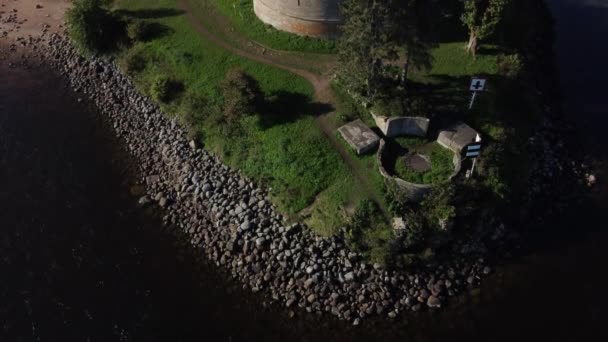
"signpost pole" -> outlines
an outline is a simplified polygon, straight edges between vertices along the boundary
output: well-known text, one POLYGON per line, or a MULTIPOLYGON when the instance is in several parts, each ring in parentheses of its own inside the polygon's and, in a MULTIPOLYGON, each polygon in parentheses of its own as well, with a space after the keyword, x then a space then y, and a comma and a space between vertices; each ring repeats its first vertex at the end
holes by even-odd
POLYGON ((469 105, 469 109, 470 111, 473 107, 474 102, 475 102, 477 91, 473 91, 473 94, 469 105))
POLYGON ((474 156, 473 161, 472 167, 470 171, 471 172, 467 172, 466 178, 469 178, 473 176, 476 164, 477 159, 480 153, 481 144, 480 144, 482 140, 481 136, 478 133, 475 140, 475 143, 477 144, 471 145, 467 148, 467 156, 472 155, 470 156, 474 156))
POLYGON ((470 176, 472 176, 474 172, 476 164, 476 162, 477 158, 474 158, 473 161, 472 168, 470 172, 470 176))

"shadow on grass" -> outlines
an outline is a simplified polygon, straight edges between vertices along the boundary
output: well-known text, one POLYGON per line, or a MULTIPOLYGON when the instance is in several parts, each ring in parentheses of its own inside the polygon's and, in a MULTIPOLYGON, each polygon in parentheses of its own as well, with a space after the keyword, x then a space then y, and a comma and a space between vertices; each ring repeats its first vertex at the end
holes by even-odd
POLYGON ((172 17, 182 15, 185 13, 183 10, 179 10, 171 8, 159 8, 157 9, 151 9, 129 10, 117 10, 115 13, 131 18, 146 19, 155 19, 168 17, 172 17))
POLYGON ((261 113, 259 122, 262 128, 269 128, 273 126, 293 122, 304 116, 319 116, 330 112, 334 110, 333 105, 311 102, 308 96, 297 93, 286 91, 278 91, 267 97, 258 107, 258 112, 261 113))
POLYGON ((154 22, 146 23, 145 31, 142 38, 142 41, 150 41, 164 37, 173 34, 174 30, 170 27, 159 23, 154 22))

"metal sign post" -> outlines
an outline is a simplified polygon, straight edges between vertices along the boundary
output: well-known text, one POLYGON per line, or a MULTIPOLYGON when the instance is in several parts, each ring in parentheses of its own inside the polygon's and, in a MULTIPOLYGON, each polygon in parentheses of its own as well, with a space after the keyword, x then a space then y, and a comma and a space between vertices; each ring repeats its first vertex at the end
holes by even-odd
POLYGON ((473 176, 476 164, 477 157, 480 155, 481 145, 481 141, 482 141, 481 137, 478 133, 475 140, 475 143, 472 144, 467 147, 466 157, 473 157, 473 162, 471 170, 467 173, 467 178, 469 178, 473 176))
POLYGON ((470 91, 472 91, 473 92, 469 106, 469 109, 472 109, 477 95, 477 92, 484 91, 485 89, 486 82, 487 80, 483 78, 472 78, 470 86, 470 91))

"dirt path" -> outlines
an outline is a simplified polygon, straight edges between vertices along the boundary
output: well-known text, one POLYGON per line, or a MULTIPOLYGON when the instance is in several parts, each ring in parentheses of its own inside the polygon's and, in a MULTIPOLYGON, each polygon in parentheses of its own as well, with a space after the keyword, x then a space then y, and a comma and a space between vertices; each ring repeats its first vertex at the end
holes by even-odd
MULTIPOLYGON (((337 101, 331 88, 331 80, 327 70, 319 74, 309 71, 304 67, 300 68, 293 65, 293 61, 287 62, 281 55, 271 54, 261 54, 239 48, 225 41, 207 29, 198 19, 194 14, 190 6, 189 0, 178 0, 178 7, 186 13, 184 14, 191 24, 204 39, 208 40, 230 52, 242 57, 261 63, 285 70, 305 78, 314 87, 314 99, 317 103, 330 105, 333 110, 328 113, 324 113, 316 115, 316 124, 321 130, 349 168, 354 176, 358 185, 367 190, 368 195, 372 197, 377 203, 382 204, 383 202, 376 194, 373 190, 373 186, 368 178, 361 171, 359 166, 341 142, 337 138, 335 134, 335 128, 330 120, 330 116, 335 110, 337 101)), ((386 209, 382 208, 386 215, 386 209)))

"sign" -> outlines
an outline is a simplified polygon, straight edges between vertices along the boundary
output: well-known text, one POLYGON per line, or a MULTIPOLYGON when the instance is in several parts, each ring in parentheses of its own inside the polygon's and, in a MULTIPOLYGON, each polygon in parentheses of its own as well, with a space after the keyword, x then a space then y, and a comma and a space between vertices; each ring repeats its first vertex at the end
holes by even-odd
POLYGON ((471 152, 467 152, 466 154, 466 157, 475 157, 479 156, 480 152, 481 151, 475 151, 471 152))
POLYGON ((471 91, 476 92, 480 91, 484 91, 485 89, 486 82, 487 80, 483 78, 472 78, 470 88, 471 91))

